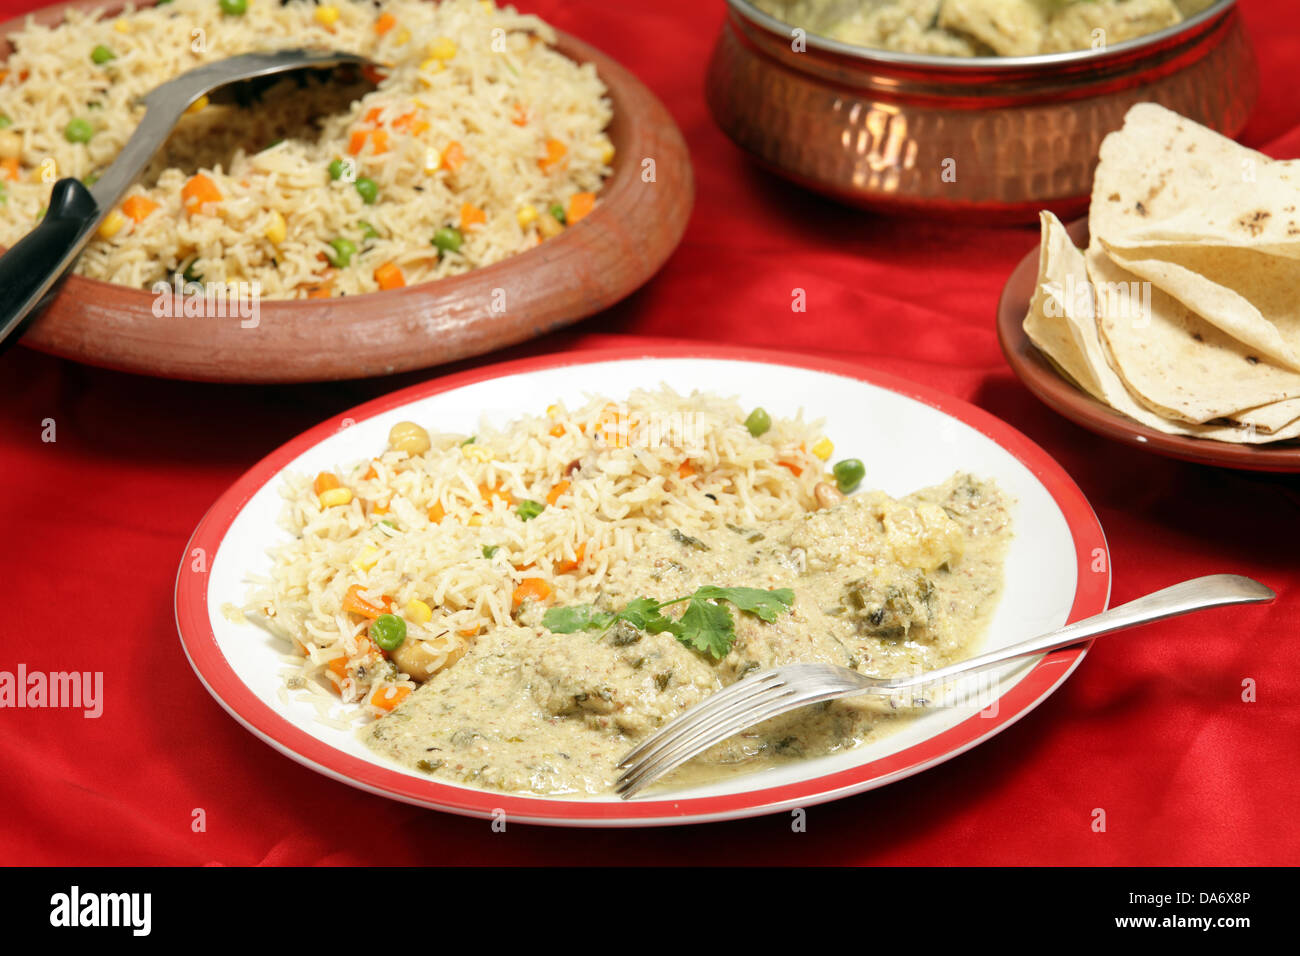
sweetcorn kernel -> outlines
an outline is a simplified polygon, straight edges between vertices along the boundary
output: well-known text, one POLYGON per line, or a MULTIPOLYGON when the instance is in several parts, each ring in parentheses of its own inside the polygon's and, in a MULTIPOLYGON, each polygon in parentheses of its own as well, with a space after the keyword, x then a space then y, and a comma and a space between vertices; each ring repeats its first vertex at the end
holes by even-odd
POLYGON ((327 27, 331 27, 338 21, 340 14, 339 8, 332 6, 321 6, 316 9, 314 13, 314 17, 317 22, 327 27))
POLYGON ((118 233, 125 226, 126 221, 125 217, 115 210, 107 215, 99 227, 97 232, 100 237, 104 239, 110 239, 118 233))
POLYGON ((264 232, 266 238, 274 245, 278 245, 286 239, 287 235, 287 226, 283 216, 280 212, 273 210, 271 213, 270 220, 264 232))
POLYGON ((530 205, 525 205, 520 207, 517 213, 517 219, 521 228, 526 228, 538 219, 538 212, 534 206, 530 205))
POLYGON ((323 492, 318 496, 322 507, 331 507, 345 505, 349 504, 353 498, 353 492, 349 489, 340 487, 327 490, 323 492))
POLYGON ((488 448, 475 444, 465 446, 464 451, 466 457, 472 460, 480 462, 485 462, 493 460, 494 456, 492 451, 488 448))
POLYGON ((430 43, 427 49, 429 56, 441 61, 448 61, 454 58, 457 52, 456 44, 450 38, 444 37, 440 37, 430 43))
POLYGON ((361 571, 367 570, 374 566, 377 562, 380 554, 379 550, 373 546, 367 545, 362 550, 358 557, 351 562, 351 566, 355 569, 361 571))
POLYGON ((412 599, 407 604, 405 608, 406 617, 412 621, 419 624, 428 623, 432 617, 432 609, 428 604, 418 599, 412 599))
POLYGON ((197 113, 208 106, 210 101, 208 96, 204 95, 199 97, 196 101, 187 108, 186 113, 191 114, 197 113))
POLYGON ((834 444, 827 438, 823 437, 813 445, 811 451, 818 458, 823 461, 829 460, 834 450, 834 444))

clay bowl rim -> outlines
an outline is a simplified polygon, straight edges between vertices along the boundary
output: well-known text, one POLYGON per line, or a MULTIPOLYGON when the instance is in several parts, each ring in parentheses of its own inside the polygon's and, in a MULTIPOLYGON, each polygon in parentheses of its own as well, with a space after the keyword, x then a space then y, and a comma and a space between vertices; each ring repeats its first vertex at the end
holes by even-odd
MULTIPOLYGON (((1040 401, 1065 418, 1103 437, 1179 460, 1244 470, 1283 473, 1300 473, 1300 444, 1276 446, 1264 445, 1238 445, 1207 439, 1166 434, 1138 423, 1087 394, 1064 377, 1023 331, 1023 322, 1037 277, 1039 251, 1036 246, 1016 265, 1005 284, 998 303, 996 328, 1001 349, 1014 374, 1040 401)), ((1066 228, 1075 244, 1085 248, 1090 237, 1086 217, 1071 222, 1066 228)))
MULTIPOLYGON (((63 326, 73 325, 66 315, 50 315, 111 300, 118 319, 140 322, 139 338, 147 338, 148 328, 176 320, 153 316, 154 291, 73 274, 67 277, 54 300, 34 320, 20 341, 28 347, 83 363, 140 374, 181 380, 266 384, 347 380, 433 367, 491 352, 582 320, 626 298, 654 277, 681 243, 694 203, 694 179, 689 148, 677 122, 656 95, 633 73, 605 52, 558 28, 553 48, 579 64, 593 63, 614 109, 607 132, 617 147, 611 175, 606 178, 598 197, 605 200, 580 224, 539 245, 464 273, 391 290, 324 299, 263 299, 259 304, 261 321, 293 326, 324 322, 352 327, 382 322, 396 299, 436 306, 473 299, 460 291, 477 293, 509 276, 522 288, 521 277, 531 278, 570 267, 574 256, 595 264, 611 257, 610 247, 592 232, 602 221, 632 223, 626 234, 637 239, 636 256, 615 256, 631 265, 625 276, 587 296, 577 287, 568 288, 565 302, 536 318, 527 317, 519 324, 531 326, 531 331, 494 338, 494 317, 483 313, 465 323, 472 343, 430 360, 403 361, 401 357, 357 371, 300 372, 289 366, 276 372, 249 373, 243 367, 223 374, 210 374, 186 356, 176 361, 162 354, 128 360, 110 344, 102 355, 88 322, 88 336, 62 334, 70 329, 42 329, 48 318, 63 326), (655 156, 658 183, 643 202, 637 187, 642 155, 655 156), (680 196, 667 196, 669 183, 681 189, 680 196), (661 231, 653 228, 656 222, 668 223, 661 231)), ((108 18, 126 9, 126 0, 65 0, 0 21, 0 64, 14 51, 10 36, 25 27, 29 17, 46 26, 60 23, 68 10, 101 11, 108 18)), ((136 10, 158 5, 155 0, 138 0, 136 10)), ((105 331, 98 345, 112 339, 105 331)))
MULTIPOLYGON (((953 57, 930 54, 911 54, 855 45, 813 33, 806 35, 807 49, 851 60, 861 61, 864 67, 920 68, 947 74, 956 81, 963 74, 975 72, 1044 72, 1057 67, 1082 67, 1143 52, 1146 47, 1159 48, 1227 13, 1237 4, 1237 0, 1215 0, 1210 6, 1177 24, 1097 50, 1092 49, 1014 57, 987 56, 975 57, 953 57)), ((748 0, 726 0, 729 10, 770 34, 788 41, 790 30, 796 27, 758 9, 748 0)))

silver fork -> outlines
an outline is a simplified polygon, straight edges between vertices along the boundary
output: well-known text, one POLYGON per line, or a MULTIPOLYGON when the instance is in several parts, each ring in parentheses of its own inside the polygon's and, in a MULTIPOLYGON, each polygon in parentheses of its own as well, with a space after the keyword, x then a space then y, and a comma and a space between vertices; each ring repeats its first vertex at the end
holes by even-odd
POLYGON ((326 68, 348 64, 364 66, 372 61, 352 54, 334 51, 287 50, 274 52, 242 54, 201 66, 153 89, 143 100, 147 113, 110 167, 89 190, 75 178, 64 178, 54 184, 46 214, 37 226, 0 257, 0 351, 13 342, 44 304, 100 224, 165 140, 186 110, 202 96, 232 83, 305 68, 326 68))
POLYGON ((1188 580, 1037 637, 942 668, 910 676, 889 679, 873 678, 842 666, 823 663, 796 663, 754 674, 723 689, 682 714, 630 751, 617 766, 625 769, 615 784, 615 791, 627 800, 690 758, 750 726, 813 703, 869 693, 889 695, 898 690, 940 682, 1016 659, 1044 653, 1134 626, 1218 606, 1271 602, 1275 597, 1273 590, 1245 576, 1219 574, 1188 580))

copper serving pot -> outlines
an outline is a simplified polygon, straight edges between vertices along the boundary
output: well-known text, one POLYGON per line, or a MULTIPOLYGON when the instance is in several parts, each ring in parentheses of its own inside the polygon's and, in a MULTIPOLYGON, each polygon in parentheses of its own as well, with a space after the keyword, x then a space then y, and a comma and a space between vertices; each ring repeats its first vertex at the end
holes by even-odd
POLYGON ((775 173, 851 205, 891 212, 918 212, 1009 221, 1029 220, 1044 206, 1070 218, 1085 208, 1102 138, 1121 126, 1125 112, 1136 102, 1154 101, 1231 137, 1241 130, 1258 95, 1258 68, 1234 0, 1220 0, 1174 27, 1105 48, 1023 57, 963 58, 905 54, 859 47, 809 34, 796 44, 792 27, 762 13, 745 0, 728 0, 729 12, 711 58, 706 85, 707 100, 719 125, 738 144, 775 173))

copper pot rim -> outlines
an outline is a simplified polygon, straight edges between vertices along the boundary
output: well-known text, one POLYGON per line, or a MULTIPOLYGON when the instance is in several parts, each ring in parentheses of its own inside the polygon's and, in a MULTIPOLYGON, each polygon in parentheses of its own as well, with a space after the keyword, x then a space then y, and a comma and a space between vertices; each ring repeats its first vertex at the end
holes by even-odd
MULTIPOLYGON (((1017 57, 957 57, 928 54, 909 54, 861 46, 810 33, 805 37, 808 49, 850 60, 857 60, 869 67, 921 68, 950 74, 955 77, 976 71, 988 72, 1043 71, 1061 67, 1085 67, 1143 53, 1148 48, 1158 50, 1226 16, 1237 5, 1237 0, 1216 0, 1209 7, 1178 24, 1098 50, 1091 49, 1017 57)), ((793 26, 758 9, 748 0, 726 0, 731 13, 785 42, 793 26)))

